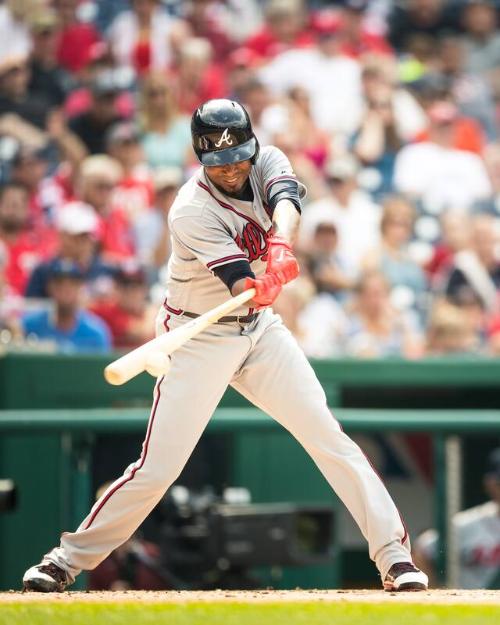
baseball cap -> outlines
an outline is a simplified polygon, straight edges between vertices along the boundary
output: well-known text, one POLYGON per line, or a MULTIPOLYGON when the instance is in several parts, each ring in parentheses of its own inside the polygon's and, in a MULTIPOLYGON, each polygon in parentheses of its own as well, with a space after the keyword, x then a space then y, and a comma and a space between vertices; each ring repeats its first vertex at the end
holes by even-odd
POLYGON ((118 269, 115 275, 115 279, 117 283, 122 285, 139 284, 143 284, 147 283, 147 277, 143 267, 133 260, 123 263, 118 269))
POLYGON ((326 176, 330 179, 334 179, 345 180, 355 178, 359 172, 360 168, 359 163, 355 157, 347 153, 346 155, 330 160, 325 167, 326 176))
POLYGON ((57 221, 58 230, 73 235, 88 234, 92 234, 96 233, 98 226, 98 218, 92 206, 86 203, 79 201, 74 201, 66 204, 60 211, 57 221))
POLYGON ((183 177, 182 170, 177 167, 162 167, 155 171, 153 175, 153 182, 155 191, 158 192, 168 188, 173 188, 178 187, 181 185, 183 177))
POLYGON ((140 131, 138 127, 135 123, 128 121, 114 123, 106 133, 105 142, 108 147, 114 144, 120 144, 139 141, 140 135, 140 131))
POLYGON ((56 259, 49 265, 49 279, 70 278, 77 280, 83 281, 85 278, 84 274, 78 265, 72 261, 65 259, 56 259))
POLYGON ((98 98, 107 96, 116 95, 124 89, 118 80, 117 80, 115 72, 111 70, 103 70, 95 76, 90 86, 92 95, 98 98))
POLYGON ((500 480, 500 446, 491 452, 488 457, 487 462, 487 467, 486 471, 485 476, 500 480))

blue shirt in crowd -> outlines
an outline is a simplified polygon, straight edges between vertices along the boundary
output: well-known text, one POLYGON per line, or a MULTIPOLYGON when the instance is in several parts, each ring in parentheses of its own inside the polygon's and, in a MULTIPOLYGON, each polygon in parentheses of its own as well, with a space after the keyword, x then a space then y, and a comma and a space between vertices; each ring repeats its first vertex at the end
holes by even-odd
POLYGON ((87 353, 108 352, 111 348, 111 340, 110 333, 105 323, 95 315, 87 311, 81 310, 77 312, 75 326, 70 331, 62 331, 54 325, 53 313, 46 311, 39 311, 27 314, 22 321, 25 335, 33 334, 41 340, 53 340, 57 345, 59 350, 67 353, 72 352, 87 353))

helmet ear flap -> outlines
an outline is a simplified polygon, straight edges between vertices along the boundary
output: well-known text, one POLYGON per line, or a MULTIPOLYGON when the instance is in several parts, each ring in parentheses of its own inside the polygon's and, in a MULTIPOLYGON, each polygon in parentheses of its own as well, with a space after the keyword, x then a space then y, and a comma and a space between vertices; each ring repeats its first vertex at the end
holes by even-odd
POLYGON ((254 154, 250 160, 252 165, 255 165, 256 162, 260 152, 260 145, 256 136, 254 135, 255 140, 256 144, 256 149, 254 154))

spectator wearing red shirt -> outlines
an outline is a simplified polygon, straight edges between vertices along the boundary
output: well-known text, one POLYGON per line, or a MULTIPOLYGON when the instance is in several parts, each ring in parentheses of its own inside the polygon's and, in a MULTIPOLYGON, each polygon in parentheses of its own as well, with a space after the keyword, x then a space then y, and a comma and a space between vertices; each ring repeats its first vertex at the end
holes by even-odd
POLYGON ((103 260, 111 263, 118 262, 133 257, 135 252, 130 222, 124 210, 112 204, 113 192, 122 176, 122 169, 117 161, 106 155, 96 155, 85 158, 80 167, 76 188, 77 194, 81 200, 91 205, 99 217, 98 236, 103 260))
POLYGON ((343 9, 340 20, 338 34, 340 42, 340 49, 342 53, 354 58, 358 58, 365 54, 378 54, 393 55, 393 50, 389 43, 379 34, 367 28, 365 18, 365 13, 370 4, 368 0, 345 0, 343 9))
POLYGON ((87 65, 92 48, 100 39, 99 33, 91 23, 83 23, 78 19, 77 12, 79 0, 54 0, 53 4, 54 8, 57 12, 61 27, 58 45, 57 57, 60 65, 72 73, 78 73, 87 65))
POLYGON ((124 264, 115 276, 116 284, 116 296, 113 301, 103 301, 96 304, 92 307, 92 311, 104 320, 111 330, 113 341, 113 346, 117 349, 133 349, 153 338, 153 334, 155 312, 148 302, 148 286, 145 272, 133 262, 124 264))
POLYGON ((269 59, 291 48, 306 47, 314 44, 314 36, 307 23, 307 14, 302 0, 270 0, 267 4, 265 10, 266 22, 262 29, 246 41, 245 46, 258 53, 261 57, 269 59))
POLYGON ((5 269, 6 282, 15 294, 23 294, 32 269, 44 258, 48 256, 49 252, 45 245, 45 241, 39 230, 30 229, 28 194, 27 189, 17 183, 9 182, 0 187, 0 241, 5 249, 7 258, 5 269))
POLYGON ((113 193, 113 204, 124 210, 132 223, 143 213, 151 209, 153 201, 153 186, 152 177, 146 162, 143 148, 140 141, 140 130, 133 122, 118 122, 109 129, 105 139, 107 153, 122 166, 123 175, 113 193))

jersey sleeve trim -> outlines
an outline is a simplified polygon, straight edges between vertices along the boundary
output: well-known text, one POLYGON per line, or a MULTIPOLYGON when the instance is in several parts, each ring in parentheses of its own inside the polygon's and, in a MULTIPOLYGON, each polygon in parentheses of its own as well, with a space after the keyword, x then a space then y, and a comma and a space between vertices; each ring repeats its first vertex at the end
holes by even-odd
POLYGON ((283 175, 275 177, 266 183, 265 188, 265 195, 267 196, 270 188, 274 183, 279 182, 286 180, 290 180, 295 182, 298 183, 298 181, 296 177, 290 174, 286 175, 283 175))
POLYGON ((236 254, 220 258, 209 262, 205 266, 210 270, 214 269, 213 268, 224 264, 230 262, 237 260, 247 260, 246 254, 240 253, 242 254, 236 254))

